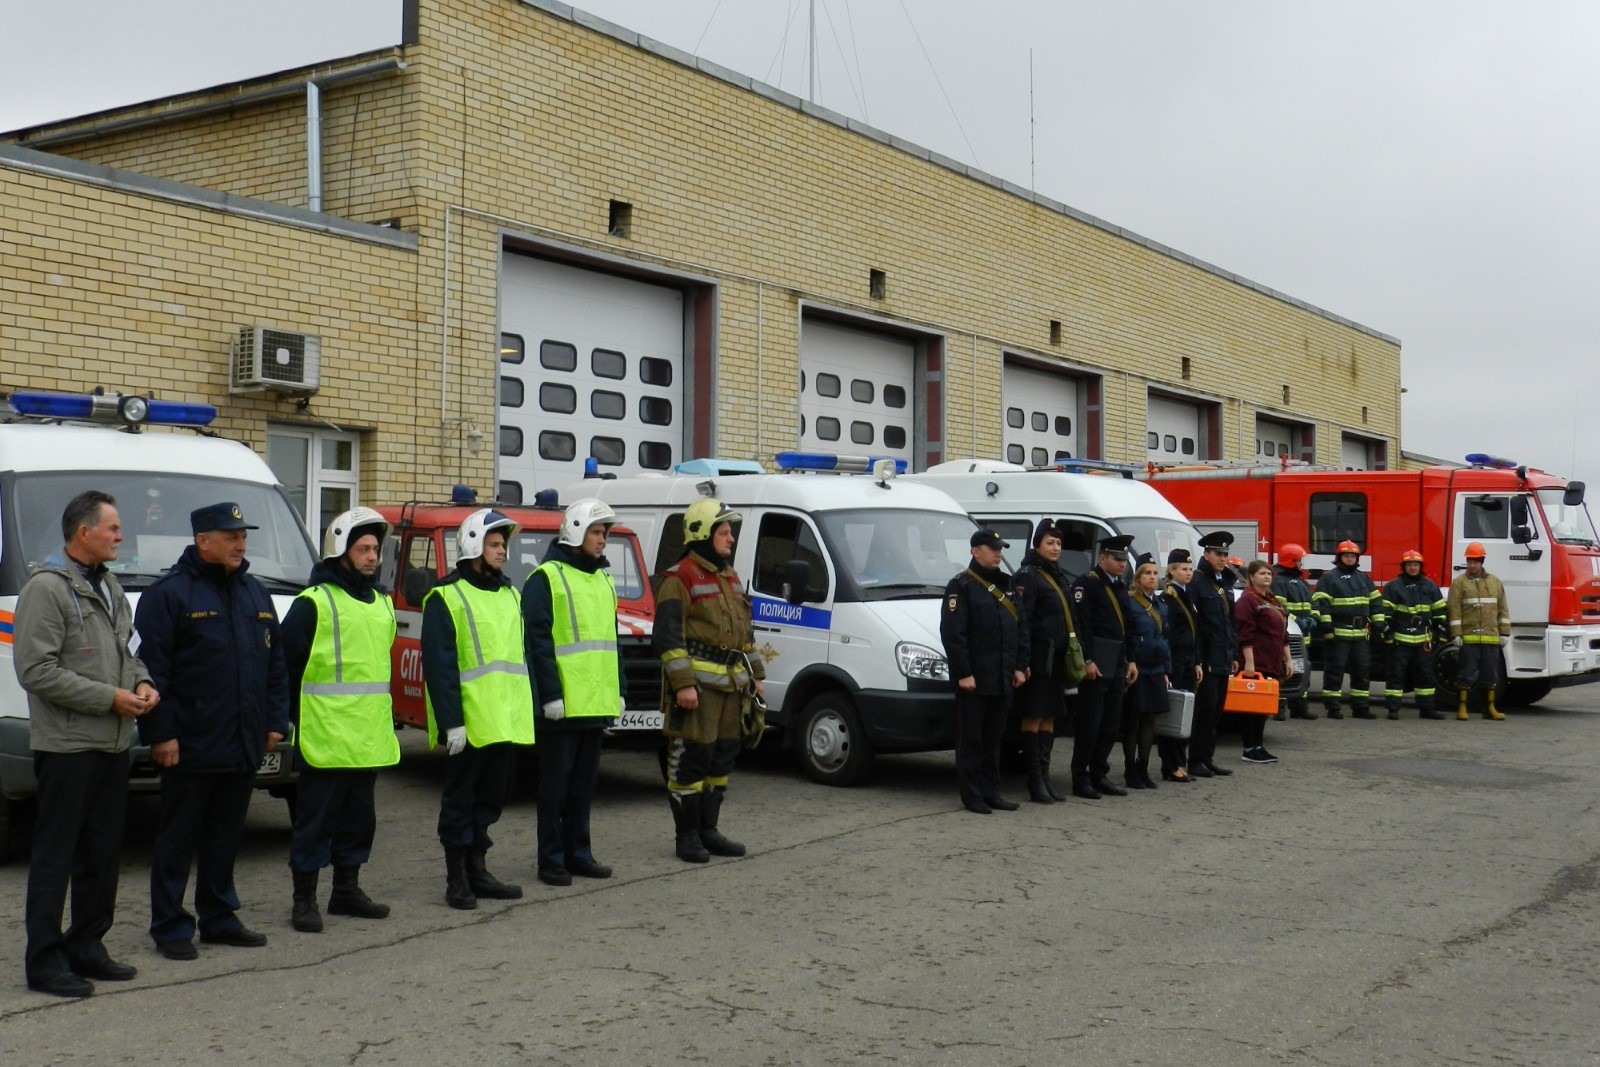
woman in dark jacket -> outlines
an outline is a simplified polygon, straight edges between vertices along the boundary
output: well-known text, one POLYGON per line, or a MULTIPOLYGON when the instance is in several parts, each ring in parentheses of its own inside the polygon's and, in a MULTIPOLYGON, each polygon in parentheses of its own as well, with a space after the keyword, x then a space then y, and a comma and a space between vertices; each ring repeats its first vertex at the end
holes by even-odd
POLYGON ((1137 668, 1137 678, 1124 697, 1122 742, 1125 762, 1125 780, 1129 789, 1153 789, 1157 787, 1148 772, 1148 762, 1154 739, 1154 716, 1167 709, 1167 690, 1170 686, 1171 656, 1165 632, 1167 628, 1166 609, 1159 592, 1159 572, 1153 557, 1147 553, 1138 557, 1130 599, 1135 607, 1128 622, 1134 636, 1134 662, 1137 668))
MULTIPOLYGON (((1189 589, 1194 570, 1193 556, 1188 549, 1177 548, 1169 552, 1163 600, 1167 607, 1167 638, 1171 656, 1171 671, 1169 677, 1172 688, 1193 693, 1201 677, 1198 656, 1196 617, 1189 589)), ((1161 737, 1157 742, 1163 779, 1187 785, 1196 780, 1187 773, 1187 741, 1180 738, 1161 737)))
MULTIPOLYGON (((1281 680, 1289 678, 1293 672, 1287 633, 1288 613, 1271 593, 1272 567, 1264 560, 1254 560, 1246 568, 1247 587, 1234 605, 1234 617, 1244 672, 1258 672, 1267 677, 1281 680)), ((1272 763, 1278 761, 1263 746, 1266 715, 1244 715, 1241 733, 1244 760, 1253 763, 1272 763)))
POLYGON ((1013 580, 1013 598, 1019 608, 1021 625, 1029 631, 1030 673, 1028 682, 1015 691, 1024 748, 1024 759, 1030 800, 1048 804, 1066 799, 1050 785, 1049 772, 1056 719, 1063 714, 1064 691, 1063 660, 1073 626, 1067 592, 1070 581, 1059 571, 1058 562, 1063 550, 1063 531, 1055 519, 1040 520, 1032 544, 1013 580))

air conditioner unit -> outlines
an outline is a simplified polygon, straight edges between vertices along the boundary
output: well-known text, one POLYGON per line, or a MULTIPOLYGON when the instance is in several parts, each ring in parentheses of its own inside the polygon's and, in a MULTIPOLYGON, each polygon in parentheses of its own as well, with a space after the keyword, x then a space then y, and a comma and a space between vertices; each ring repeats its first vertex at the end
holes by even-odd
POLYGON ((319 385, 320 359, 320 341, 318 337, 261 326, 241 328, 234 344, 231 391, 236 393, 269 390, 294 393, 315 392, 319 385))

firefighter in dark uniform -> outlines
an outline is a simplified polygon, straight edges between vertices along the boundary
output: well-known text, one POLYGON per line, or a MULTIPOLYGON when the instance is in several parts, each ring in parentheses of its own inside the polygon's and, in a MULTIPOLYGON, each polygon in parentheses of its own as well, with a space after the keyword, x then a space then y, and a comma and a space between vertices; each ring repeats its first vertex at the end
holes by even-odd
POLYGON ((1343 719, 1340 704, 1346 670, 1350 676, 1350 701, 1354 718, 1371 719, 1377 718, 1369 709, 1370 691, 1370 637, 1375 632, 1381 634, 1386 626, 1382 594, 1359 565, 1360 549, 1354 541, 1344 540, 1336 548, 1336 566, 1322 574, 1312 600, 1319 617, 1319 634, 1324 640, 1323 699, 1329 719, 1343 719))
POLYGON ((1012 581, 1012 597, 1019 610, 1021 624, 1027 629, 1030 654, 1028 681, 1016 692, 1024 749, 1024 760, 1030 799, 1041 804, 1065 800, 1050 783, 1050 768, 1056 720, 1064 714, 1064 668, 1068 642, 1074 635, 1068 590, 1070 584, 1057 562, 1069 538, 1076 547, 1086 547, 1063 522, 1048 518, 1040 520, 1033 537, 1033 547, 1025 556, 1012 581))
POLYGON ((993 530, 978 530, 970 538, 972 564, 948 583, 939 628, 956 695, 956 759, 959 793, 965 809, 976 814, 991 814, 993 809, 1014 811, 1020 806, 999 796, 1001 743, 1014 689, 1026 682, 1029 652, 1027 628, 1019 623, 1020 612, 1010 596, 1011 580, 1002 568, 1001 553, 1006 544, 993 530))
POLYGON ((1126 791, 1109 780, 1109 755, 1121 736, 1121 712, 1125 691, 1138 675, 1133 662, 1134 637, 1128 622, 1133 609, 1125 579, 1132 536, 1120 535, 1100 539, 1096 566, 1074 581, 1071 592, 1073 618, 1085 650, 1087 672, 1079 687, 1072 759, 1072 794, 1084 799, 1100 799, 1101 795, 1126 796, 1126 791))
MULTIPOLYGON (((1312 603, 1312 591, 1301 568, 1301 563, 1306 553, 1304 547, 1294 543, 1286 543, 1280 547, 1270 589, 1271 593, 1296 622, 1307 645, 1311 643, 1319 627, 1318 615, 1312 603)), ((1290 716, 1296 719, 1315 720, 1318 716, 1309 709, 1309 702, 1305 693, 1286 698, 1290 716)))
POLYGON ((708 497, 689 505, 683 516, 684 555, 661 575, 652 645, 662 663, 664 726, 667 742, 667 789, 675 824, 677 857, 687 862, 708 863, 710 855, 743 856, 746 847, 719 832, 720 811, 741 745, 741 722, 751 701, 764 690, 765 665, 754 649, 750 600, 732 564, 736 525, 743 517, 708 497))
POLYGON ((1224 703, 1228 678, 1238 670, 1238 652, 1229 587, 1233 576, 1226 562, 1234 536, 1226 531, 1212 531, 1198 540, 1203 554, 1189 589, 1195 612, 1198 661, 1203 672, 1196 693, 1193 728, 1190 742, 1188 773, 1201 778, 1232 775, 1232 770, 1217 767, 1214 760, 1216 734, 1224 703))
POLYGON ((1438 586, 1422 573, 1424 560, 1419 550, 1409 549, 1401 556, 1401 574, 1387 584, 1382 592, 1388 626, 1389 661, 1385 687, 1385 695, 1389 719, 1398 720, 1404 691, 1413 690, 1421 718, 1440 720, 1444 717, 1434 706, 1436 692, 1433 665, 1434 644, 1448 639, 1447 601, 1438 586))

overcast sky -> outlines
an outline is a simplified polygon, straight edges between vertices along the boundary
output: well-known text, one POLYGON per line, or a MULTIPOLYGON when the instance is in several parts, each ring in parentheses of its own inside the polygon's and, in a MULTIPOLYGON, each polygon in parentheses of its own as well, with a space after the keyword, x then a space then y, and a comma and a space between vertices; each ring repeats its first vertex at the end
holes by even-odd
MULTIPOLYGON (((1600 462, 1589 447, 1600 368, 1596 358, 1597 252, 1600 248, 1600 4, 1582 0, 1519 3, 1277 0, 1033 0, 816 0, 820 103, 1403 340, 1403 447, 1450 458, 1485 450, 1600 484, 1600 462), (1034 148, 1029 158, 1029 49, 1032 53, 1034 148)), ((11 1, 0 5, 0 129, 9 129, 387 46, 398 41, 400 0, 139 0, 11 1)), ((811 0, 584 0, 580 8, 801 95, 807 95, 806 32, 811 0)))

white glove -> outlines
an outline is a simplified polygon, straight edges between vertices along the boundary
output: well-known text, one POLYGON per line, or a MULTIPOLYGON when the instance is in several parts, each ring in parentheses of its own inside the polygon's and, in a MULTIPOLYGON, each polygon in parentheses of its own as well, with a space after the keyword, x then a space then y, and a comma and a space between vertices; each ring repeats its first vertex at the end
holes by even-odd
POLYGON ((1450 643, 1455 649, 1460 650, 1463 646, 1464 642, 1462 636, 1457 636, 1452 639, 1450 643))
POLYGON ((467 734, 464 726, 449 728, 446 732, 446 742, 448 755, 453 756, 459 755, 466 748, 467 734))
POLYGON ((560 721, 565 717, 564 699, 556 699, 542 705, 543 714, 546 719, 553 721, 560 721))
POLYGON ((1498 639, 1502 648, 1506 648, 1509 647, 1511 637, 1503 635, 1498 639))
POLYGON ((627 708, 625 697, 619 697, 619 705, 618 714, 620 715, 626 712, 627 708))

